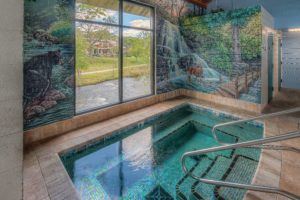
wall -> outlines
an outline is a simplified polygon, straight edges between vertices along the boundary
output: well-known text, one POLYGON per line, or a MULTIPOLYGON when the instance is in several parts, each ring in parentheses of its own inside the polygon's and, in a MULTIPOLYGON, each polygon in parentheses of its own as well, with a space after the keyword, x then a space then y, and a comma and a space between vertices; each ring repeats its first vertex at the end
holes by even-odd
POLYGON ((270 34, 273 35, 273 92, 273 96, 277 94, 279 91, 278 82, 280 82, 278 72, 279 74, 279 67, 280 65, 278 56, 278 39, 281 38, 281 33, 278 31, 274 30, 275 22, 273 17, 267 10, 263 9, 262 10, 263 32, 262 41, 263 39, 262 52, 262 104, 264 105, 268 104, 268 93, 269 93, 268 89, 269 85, 268 80, 269 79, 268 72, 268 65, 269 67, 268 58, 268 37, 270 34))
POLYGON ((187 53, 178 59, 178 68, 183 71, 183 78, 185 83, 184 88, 206 93, 212 94, 228 98, 239 99, 245 101, 256 103, 261 103, 261 45, 262 31, 261 6, 252 7, 209 14, 199 17, 186 17, 181 20, 181 32, 188 47, 187 53))
MULTIPOLYGON (((156 86, 157 94, 173 91, 177 89, 184 88, 229 98, 237 99, 260 104, 261 98, 260 72, 261 66, 261 15, 259 6, 214 14, 210 14, 203 17, 194 17, 189 4, 183 0, 177 0, 177 4, 172 4, 173 1, 139 0, 154 5, 156 9, 156 86)), ((55 1, 41 0, 37 1, 25 0, 24 65, 24 126, 26 130, 75 117, 74 51, 74 0, 59 0, 55 1)))
POLYGON ((74 0, 69 0, 49 1, 43 0, 35 1, 29 0, 25 0, 24 33, 24 124, 25 130, 38 126, 47 124, 72 117, 75 111, 74 100, 75 95, 74 90, 74 35, 75 35, 73 23, 74 13, 74 0))
POLYGON ((282 39, 282 45, 283 43, 282 50, 283 59, 282 72, 282 88, 300 89, 300 60, 300 32, 295 32, 283 31, 282 39))
POLYGON ((23 3, 18 0, 12 0, 8 1, 1 1, 0 14, 0 85, 0 114, 1 118, 0 125, 1 128, 0 133, 0 189, 1 199, 8 200, 18 200, 22 199, 22 173, 23 151, 23 129, 22 106, 22 91, 23 87, 22 80, 23 80, 22 55, 23 13, 23 3))
MULTIPOLYGON (((55 1, 41 0, 36 1, 30 0, 25 0, 25 8, 24 51, 24 129, 27 130, 71 118, 75 116, 75 105, 74 101, 75 95, 74 51, 75 47, 74 37, 75 33, 74 28, 74 14, 75 0, 59 0, 55 1)), ((141 2, 148 3, 156 7, 157 19, 156 33, 157 49, 157 62, 156 78, 157 94, 168 92, 177 89, 178 85, 175 84, 170 80, 177 79, 172 76, 176 58, 183 53, 186 45, 182 41, 178 25, 178 17, 189 13, 188 3, 183 0, 177 0, 177 8, 168 0, 161 1, 155 0, 140 0, 141 2), (181 41, 178 44, 177 40, 181 41)))
POLYGON ((262 98, 261 103, 265 105, 268 104, 268 85, 269 87, 268 80, 268 35, 270 34, 274 34, 274 29, 273 31, 274 25, 274 20, 272 16, 264 9, 262 11, 262 17, 263 25, 262 29, 263 33, 262 38, 262 98))

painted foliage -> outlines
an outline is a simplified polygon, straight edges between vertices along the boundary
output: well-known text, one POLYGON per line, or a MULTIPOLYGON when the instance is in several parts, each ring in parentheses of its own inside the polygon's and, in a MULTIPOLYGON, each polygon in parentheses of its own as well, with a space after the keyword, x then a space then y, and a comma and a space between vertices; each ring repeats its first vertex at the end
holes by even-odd
POLYGON ((68 118, 74 115, 74 31, 73 23, 74 7, 74 0, 25 0, 24 41, 24 99, 23 103, 24 109, 24 130, 34 127, 50 123, 68 118))
POLYGON ((261 99, 261 81, 260 77, 261 67, 262 25, 261 18, 261 8, 259 6, 248 8, 222 12, 214 14, 209 14, 202 17, 187 17, 182 20, 181 31, 186 41, 192 52, 196 54, 183 60, 182 67, 186 67, 188 75, 186 87, 190 89, 195 89, 201 91, 232 98, 240 99, 251 102, 260 103, 261 99), (202 59, 202 63, 196 62, 199 58, 196 57, 198 56, 202 59))
MULTIPOLYGON (((156 89, 158 94, 181 88, 186 88, 195 90, 258 103, 260 102, 261 30, 261 20, 260 7, 256 7, 200 16, 194 16, 193 6, 184 0, 140 0, 138 1, 154 5, 156 10, 156 89)), ((75 87, 74 82, 75 68, 74 64, 75 46, 75 25, 74 20, 75 10, 75 0, 25 0, 24 41, 24 130, 73 117, 75 112, 75 87)))
POLYGON ((178 59, 182 57, 191 53, 191 52, 180 31, 180 19, 186 16, 193 16, 193 9, 191 9, 192 5, 184 0, 161 0, 146 0, 156 6, 156 17, 157 21, 156 26, 156 89, 158 94, 171 91, 185 86, 185 79, 186 73, 179 67, 178 63, 178 59))
POLYGON ((261 52, 262 38, 261 34, 262 30, 261 26, 261 8, 259 6, 248 8, 209 14, 202 16, 194 16, 188 15, 179 18, 180 24, 175 26, 165 22, 159 32, 164 36, 160 37, 163 48, 158 43, 158 66, 163 65, 169 65, 162 68, 166 71, 168 68, 168 75, 164 83, 161 88, 168 88, 165 86, 170 86, 173 88, 185 88, 226 97, 239 99, 256 103, 261 103, 261 52))

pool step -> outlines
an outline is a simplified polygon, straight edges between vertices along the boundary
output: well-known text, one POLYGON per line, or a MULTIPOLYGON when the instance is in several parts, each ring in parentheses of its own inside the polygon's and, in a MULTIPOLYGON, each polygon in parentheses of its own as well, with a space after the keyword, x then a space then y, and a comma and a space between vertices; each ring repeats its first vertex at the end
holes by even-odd
POLYGON ((179 111, 181 112, 176 112, 166 118, 161 119, 160 121, 155 124, 154 128, 156 133, 159 132, 170 132, 167 130, 171 127, 175 127, 173 126, 177 124, 182 124, 183 121, 185 123, 189 120, 187 119, 189 115, 187 115, 188 111, 179 111))
MULTIPOLYGON (((207 179, 233 181, 239 177, 238 173, 243 173, 248 164, 251 169, 246 172, 251 181, 255 171, 255 167, 259 159, 259 154, 255 153, 256 149, 251 149, 243 148, 245 149, 229 150, 216 152, 187 159, 187 165, 190 172, 207 179)), ((241 200, 244 195, 244 191, 228 188, 220 187, 203 183, 194 179, 187 175, 186 175, 179 180, 179 181, 176 185, 176 199, 185 200, 201 200, 199 199, 208 200, 221 199, 230 200, 241 200)), ((192 119, 188 117, 178 120, 169 127, 164 126, 169 122, 163 122, 159 125, 160 133, 154 137, 155 145, 155 152, 170 150, 170 147, 174 148, 178 148, 181 146, 182 140, 189 140, 191 136, 186 135, 187 130, 207 134, 207 133, 211 134, 212 127, 192 119)), ((218 136, 222 142, 231 143, 236 143, 241 140, 245 140, 245 137, 241 138, 235 134, 231 134, 230 130, 223 130, 221 131, 216 131, 218 136)), ((234 127, 235 132, 245 129, 242 127, 234 127)), ((163 159, 156 160, 158 164, 168 157, 167 153, 163 159)), ((246 178, 241 178, 240 183, 247 183, 246 178)), ((218 142, 214 145, 217 146, 218 142)))
MULTIPOLYGON (((186 174, 177 184, 176 187, 176 191, 177 199, 183 200, 187 200, 190 198, 188 198, 191 194, 191 185, 192 185, 197 181, 186 174)), ((189 166, 190 171, 188 172, 193 173, 198 175, 204 173, 207 168, 211 165, 212 161, 210 158, 205 155, 202 156, 195 159, 196 164, 191 168, 189 166)))
POLYGON ((240 141, 244 141, 256 139, 260 139, 263 132, 263 128, 247 124, 237 124, 237 125, 225 127, 222 127, 221 130, 225 132, 230 133, 233 135, 238 136, 240 141))
POLYGON ((165 135, 154 142, 153 149, 153 157, 154 155, 156 165, 158 165, 162 163, 166 160, 171 156, 172 156, 173 152, 180 148, 188 141, 193 137, 193 134, 186 134, 190 132, 192 133, 196 133, 196 129, 195 131, 193 125, 191 122, 187 122, 180 126, 176 127, 172 132, 167 132, 169 133, 165 135))
MULTIPOLYGON (((154 131, 156 134, 154 136, 154 142, 155 142, 159 141, 163 139, 171 133, 175 132, 176 131, 188 123, 189 123, 189 118, 183 118, 179 120, 177 120, 174 124, 174 120, 170 126, 164 127, 163 128, 161 127, 154 126, 154 131)), ((161 124, 157 126, 165 126, 161 124)))
POLYGON ((262 151, 261 150, 257 148, 240 148, 235 150, 235 154, 239 155, 244 156, 257 162, 259 161, 260 157, 260 153, 256 153, 258 152, 262 151))
MULTIPOLYGON (((234 143, 238 142, 239 138, 238 136, 234 135, 229 132, 221 131, 218 130, 216 133, 218 137, 222 142, 229 143, 234 143)), ((200 132, 207 133, 211 135, 212 135, 212 129, 213 127, 209 125, 205 124, 195 120, 190 121, 193 123, 196 129, 200 132)))
MULTIPOLYGON (((257 166, 257 161, 252 159, 251 158, 240 155, 236 155, 233 160, 232 164, 222 179, 222 180, 230 182, 248 184, 250 184, 255 173, 257 166)), ((225 187, 221 187, 217 186, 215 189, 215 193, 218 198, 219 199, 242 200, 246 191, 244 190, 225 187)))
MULTIPOLYGON (((213 160, 211 164, 202 175, 201 177, 203 178, 215 180, 222 180, 222 178, 227 171, 231 164, 232 163, 232 159, 222 156, 216 156, 214 160, 213 160)), ((191 189, 192 191, 192 197, 197 200, 200 199, 210 200, 211 199, 215 199, 215 188, 216 186, 208 184, 203 183, 199 181, 198 181, 193 184, 191 189)))
MULTIPOLYGON (((243 141, 257 139, 261 138, 261 136, 263 132, 263 128, 259 126, 254 126, 251 124, 245 123, 241 123, 243 124, 238 124, 233 126, 223 127, 220 129, 228 133, 232 133, 232 135, 239 136, 242 142, 243 141)), ((210 127, 213 127, 214 125, 235 120, 233 117, 233 119, 222 117, 222 114, 220 114, 220 118, 216 119, 213 113, 205 111, 201 111, 193 109, 190 109, 194 112, 200 114, 200 116, 196 114, 192 115, 191 116, 192 119, 196 121, 200 121, 204 124, 210 127)))
MULTIPOLYGON (((254 174, 257 166, 257 160, 247 157, 248 156, 234 154, 232 157, 227 157, 220 155, 217 156, 213 159, 206 155, 199 156, 198 158, 193 158, 198 161, 192 165, 188 161, 188 165, 191 173, 197 174, 199 176, 207 179, 227 181, 247 184, 251 183, 254 174)), ((225 200, 240 200, 244 198, 245 191, 236 189, 221 187, 213 185, 203 183, 194 179, 187 175, 186 175, 177 183, 176 188, 177 199, 184 200, 212 200, 216 199, 225 200)))

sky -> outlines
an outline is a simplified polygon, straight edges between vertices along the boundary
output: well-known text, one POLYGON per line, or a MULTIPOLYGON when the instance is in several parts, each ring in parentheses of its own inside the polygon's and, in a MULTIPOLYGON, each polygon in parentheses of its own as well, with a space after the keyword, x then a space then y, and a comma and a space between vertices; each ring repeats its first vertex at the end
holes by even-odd
MULTIPOLYGON (((123 24, 126 26, 136 27, 143 28, 151 28, 151 19, 148 17, 136 15, 129 13, 124 12, 123 17, 123 24)), ((103 11, 105 12, 105 16, 98 16, 94 18, 96 19, 91 19, 92 21, 96 21, 103 22, 105 17, 112 17, 116 19, 118 19, 119 12, 114 10, 106 9, 103 11)), ((124 32, 124 36, 137 36, 140 32, 140 31, 133 29, 125 28, 123 34, 124 32)), ((77 12, 80 10, 77 10, 76 18, 81 19, 87 19, 88 12, 77 12)), ((118 34, 115 30, 111 29, 113 34, 118 34)))

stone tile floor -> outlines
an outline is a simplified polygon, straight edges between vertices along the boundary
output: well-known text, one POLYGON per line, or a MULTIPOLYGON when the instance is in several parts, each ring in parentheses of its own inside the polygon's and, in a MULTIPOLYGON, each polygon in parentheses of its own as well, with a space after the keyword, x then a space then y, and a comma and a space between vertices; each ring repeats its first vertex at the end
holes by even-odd
MULTIPOLYGON (((123 115, 80 129, 76 130, 42 143, 32 145, 26 149, 24 157, 24 174, 23 181, 24 187, 23 192, 24 200, 68 199, 73 200, 79 199, 71 181, 60 160, 58 154, 66 151, 71 148, 82 146, 92 141, 98 140, 121 128, 125 127, 143 120, 151 116, 165 111, 185 102, 189 102, 197 104, 201 106, 208 107, 225 112, 236 115, 243 118, 257 115, 257 114, 244 111, 237 109, 199 100, 187 98, 169 100, 123 115)), ((279 151, 263 150, 260 162, 253 183, 262 185, 278 187, 300 195, 300 186, 299 182, 300 178, 300 155, 296 153, 279 151)), ((265 136, 277 135, 298 129, 299 118, 287 116, 265 120, 265 136)), ((245 199, 252 199, 282 200, 286 198, 277 195, 271 194, 252 192, 247 192, 245 199)), ((300 139, 279 143, 277 144, 295 147, 299 147, 300 139)))

